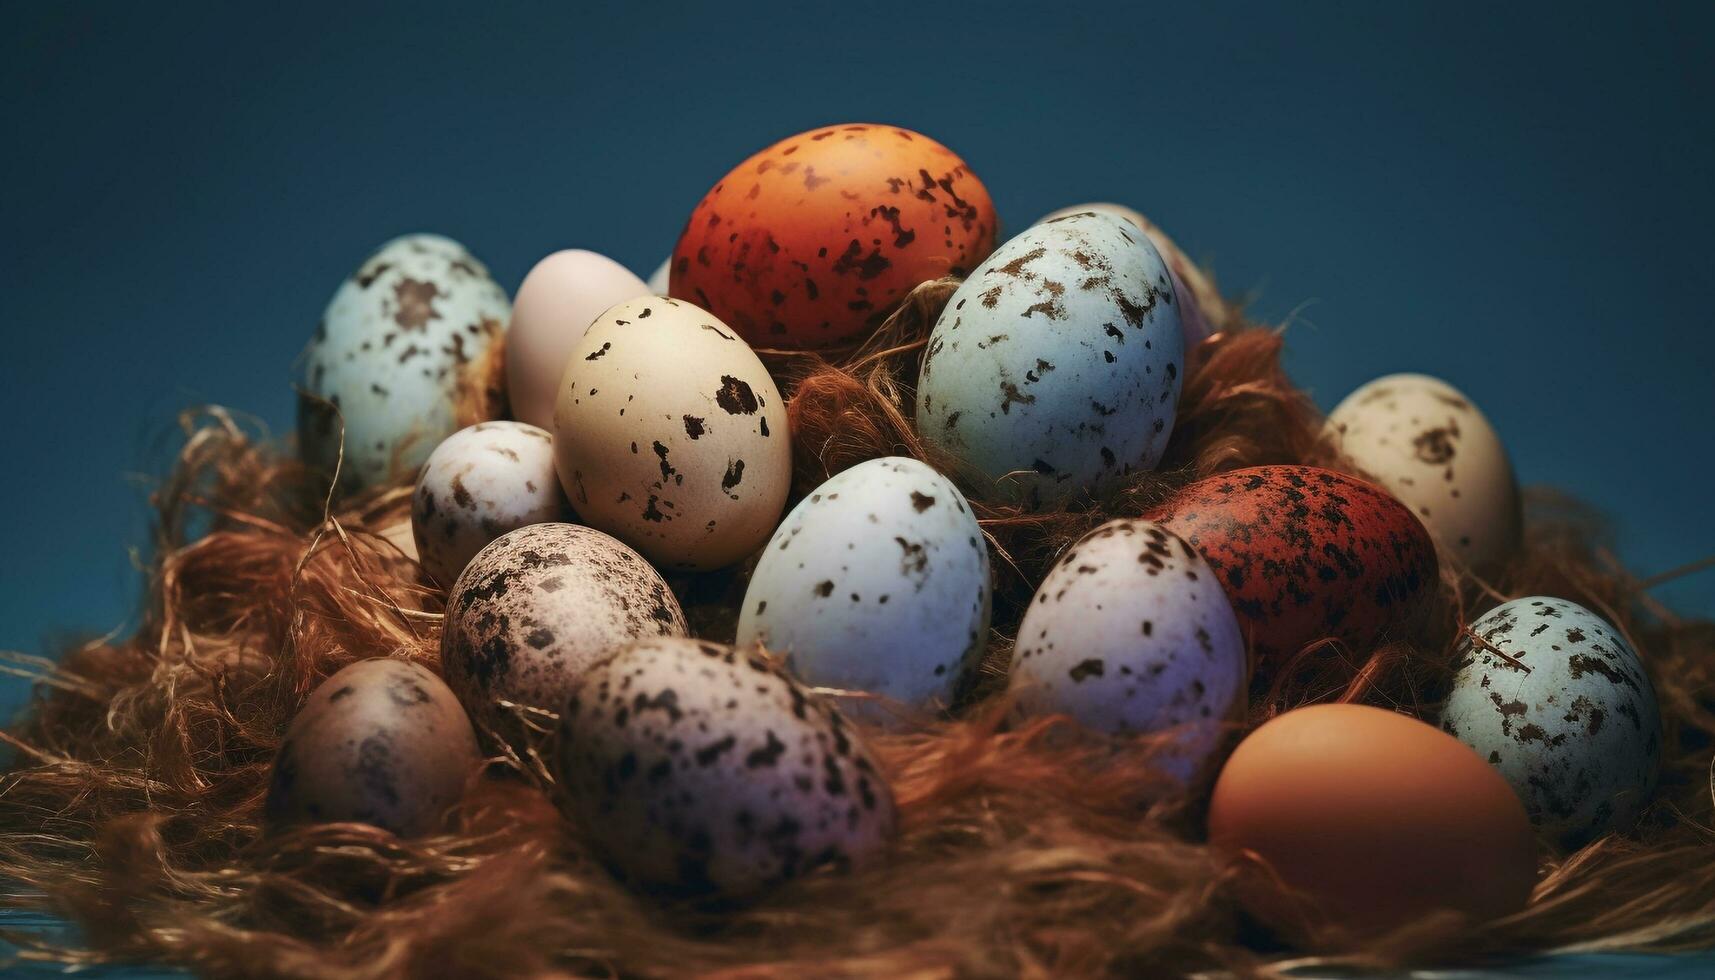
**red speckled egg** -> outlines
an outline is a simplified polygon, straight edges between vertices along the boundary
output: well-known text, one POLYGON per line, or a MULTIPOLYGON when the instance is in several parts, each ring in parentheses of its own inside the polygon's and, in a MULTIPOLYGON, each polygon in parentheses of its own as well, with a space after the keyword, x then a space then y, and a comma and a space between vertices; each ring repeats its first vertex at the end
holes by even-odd
POLYGON ((1193 543, 1218 575, 1265 671, 1311 643, 1331 636, 1344 641, 1363 655, 1391 625, 1401 622, 1438 584, 1438 568, 1433 545, 1423 526, 1407 508, 1384 491, 1359 479, 1317 467, 1278 465, 1243 469, 1195 482, 1145 516, 1193 543))
POLYGON ((904 129, 880 125, 844 125, 809 131, 779 142, 742 163, 711 189, 692 213, 671 258, 670 294, 716 314, 755 347, 820 347, 843 341, 879 324, 914 286, 926 280, 968 273, 995 248, 998 222, 987 190, 956 154, 928 137, 904 129))

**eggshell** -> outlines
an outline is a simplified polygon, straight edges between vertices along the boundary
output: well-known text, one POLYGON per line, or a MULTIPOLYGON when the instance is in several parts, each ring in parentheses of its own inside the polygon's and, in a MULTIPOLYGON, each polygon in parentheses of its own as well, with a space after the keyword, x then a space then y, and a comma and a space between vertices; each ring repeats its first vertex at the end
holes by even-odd
POLYGON ((1361 658, 1438 588, 1438 568, 1433 543, 1419 521, 1391 495, 1357 478, 1315 467, 1278 465, 1241 469, 1193 483, 1144 516, 1189 541, 1202 554, 1221 581, 1264 672, 1291 657, 1308 644, 1331 637, 1345 642, 1361 658))
POLYGON ((441 650, 443 670, 449 685, 479 725, 511 741, 522 736, 513 714, 496 703, 500 700, 555 711, 582 672, 592 663, 640 637, 685 636, 688 628, 679 604, 659 574, 641 556, 610 536, 586 527, 561 523, 538 523, 509 532, 485 547, 465 568, 450 591, 445 611, 441 650))
POLYGON ((623 266, 595 252, 575 249, 556 252, 540 260, 525 278, 516 294, 506 348, 506 374, 511 411, 516 419, 544 429, 551 428, 556 396, 565 365, 589 325, 603 312, 621 302, 650 294, 650 288, 623 266))
POLYGON ((1629 829, 1655 790, 1661 751, 1661 720, 1654 689, 1635 652, 1610 624, 1583 607, 1563 599, 1534 595, 1504 603, 1473 622, 1462 646, 1451 691, 1442 713, 1442 727, 1487 759, 1514 788, 1543 835, 1567 847, 1577 847, 1609 831, 1629 829))
POLYGON ((670 274, 672 265, 672 258, 670 254, 651 274, 646 281, 648 292, 653 295, 669 295, 670 274))
POLYGON ((393 523, 375 532, 388 544, 397 549, 402 556, 412 562, 420 562, 420 556, 416 545, 412 521, 408 519, 393 523))
POLYGON ((1191 780, 1214 748, 1245 684, 1246 653, 1238 622, 1215 574, 1188 542, 1147 521, 1113 520, 1101 526, 1068 548, 1047 575, 1021 620, 1010 669, 1010 685, 1021 711, 1031 714, 1066 713, 1090 728, 1114 734, 1148 733, 1179 729, 1175 750, 1158 757, 1161 767, 1183 781, 1191 780))
POLYGON ((916 399, 918 433, 929 443, 997 484, 999 493, 1034 505, 1087 491, 1104 492, 1126 474, 1155 467, 1171 435, 1181 383, 1183 340, 1167 269, 1147 239, 1128 223, 1109 215, 1082 213, 1027 229, 985 260, 952 296, 933 329, 922 365, 916 399))
POLYGON ((413 535, 422 566, 436 582, 449 585, 484 546, 504 533, 526 525, 565 519, 569 509, 558 484, 549 432, 517 421, 484 422, 452 434, 432 452, 419 478, 413 497, 413 535))
POLYGON ((331 675, 313 691, 288 728, 275 759, 264 814, 269 825, 352 821, 372 824, 404 837, 437 830, 446 810, 461 799, 465 782, 482 760, 469 719, 448 687, 426 668, 403 660, 383 658, 356 662, 331 675))
POLYGON ((1348 395, 1330 415, 1326 427, 1336 446, 1358 466, 1415 511, 1449 556, 1468 566, 1485 566, 1510 556, 1519 546, 1522 522, 1520 493, 1505 449, 1485 415, 1458 390, 1438 379, 1420 374, 1397 374, 1374 380, 1348 395))
POLYGON ((391 240, 371 255, 335 293, 305 354, 303 386, 308 396, 299 399, 300 454, 308 465, 331 476, 340 455, 341 419, 345 433, 341 482, 347 489, 360 489, 412 476, 434 447, 457 428, 455 407, 461 379, 487 355, 489 346, 500 336, 511 312, 505 293, 482 264, 458 243, 438 235, 414 234, 391 240))
POLYGON ((717 892, 740 897, 823 866, 844 868, 865 864, 881 854, 896 825, 892 794, 859 736, 831 704, 811 694, 759 653, 685 639, 642 640, 591 669, 564 705, 557 759, 563 806, 604 860, 638 886, 678 892, 717 892))
POLYGON ((1427 724, 1387 710, 1360 705, 1319 705, 1288 711, 1258 728, 1237 747, 1219 775, 1208 810, 1209 841, 1217 851, 1259 863, 1264 874, 1249 879, 1240 896, 1254 915, 1290 934, 1322 927, 1352 940, 1417 923, 1439 910, 1454 910, 1481 924, 1517 911, 1525 905, 1535 881, 1535 847, 1531 827, 1517 796, 1470 749, 1427 724), (1264 883, 1275 879, 1311 903, 1306 909, 1264 883))
POLYGON ((985 187, 954 152, 920 133, 882 125, 845 125, 809 131, 783 140, 740 164, 709 191, 690 216, 674 252, 670 294, 708 309, 757 347, 819 347, 850 339, 880 323, 909 291, 923 281, 966 273, 994 249, 998 219, 985 187))
POLYGON ((560 480, 581 520, 627 542, 664 569, 713 569, 739 561, 763 546, 781 514, 791 481, 789 430, 783 401, 770 375, 750 348, 714 316, 690 304, 658 296, 624 302, 600 316, 577 346, 564 374, 555 419, 554 440, 560 480))
POLYGON ((1167 234, 1136 210, 1119 204, 1100 202, 1062 208, 1039 219, 1038 224, 1086 211, 1111 214, 1129 221, 1145 233, 1167 265, 1175 297, 1179 302, 1180 319, 1187 353, 1204 339, 1224 325, 1228 315, 1226 303, 1210 279, 1167 234))
MULTIPOLYGON (((909 705, 927 708, 950 703, 956 685, 981 656, 987 640, 991 600, 990 562, 980 527, 959 490, 948 479, 917 459, 888 456, 863 462, 832 477, 801 501, 775 532, 751 576, 736 629, 739 647, 761 642, 807 684, 873 693, 909 705)), ((884 720, 889 716, 858 698, 842 704, 865 719, 884 720)))

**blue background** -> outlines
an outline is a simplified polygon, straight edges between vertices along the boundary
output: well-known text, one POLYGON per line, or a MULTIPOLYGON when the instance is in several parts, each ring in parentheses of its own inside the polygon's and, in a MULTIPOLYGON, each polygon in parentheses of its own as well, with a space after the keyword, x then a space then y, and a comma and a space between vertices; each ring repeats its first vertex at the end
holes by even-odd
MULTIPOLYGON (((69 631, 102 632, 130 618, 140 583, 126 550, 148 542, 144 492, 132 475, 163 472, 180 408, 211 401, 254 414, 282 433, 292 424, 292 365, 337 283, 378 243, 403 231, 436 230, 466 242, 511 290, 537 258, 560 247, 593 247, 647 275, 668 252, 689 208, 734 163, 773 140, 824 123, 879 120, 922 130, 956 149, 985 181, 1012 231, 1057 206, 1108 198, 1143 209, 1267 319, 1291 321, 1289 368, 1325 408, 1374 375, 1413 369, 1444 376, 1477 400, 1505 437, 1523 480, 1571 490, 1613 516, 1622 558, 1653 574, 1715 551, 1710 505, 1715 337, 1707 310, 1715 209, 1714 4, 1669 5, 1646 13, 1571 5, 1105 5, 1065 1, 1014 8, 970 2, 898 5, 512 6, 478 17, 472 4, 353 9, 6 4, 0 26, 0 405, 7 467, 0 490, 0 648, 45 652, 69 631)), ((1657 590, 1682 611, 1715 614, 1715 572, 1657 590)))

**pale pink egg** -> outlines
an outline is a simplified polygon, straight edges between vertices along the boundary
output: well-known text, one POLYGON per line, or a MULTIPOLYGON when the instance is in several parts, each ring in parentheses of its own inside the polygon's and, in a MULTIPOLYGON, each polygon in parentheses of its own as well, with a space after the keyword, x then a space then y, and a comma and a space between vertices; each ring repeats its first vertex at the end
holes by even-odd
POLYGON ((517 291, 506 341, 506 376, 513 418, 545 429, 552 426, 555 399, 566 360, 595 318, 614 305, 649 294, 644 282, 617 262, 591 251, 576 249, 555 252, 536 263, 517 291))

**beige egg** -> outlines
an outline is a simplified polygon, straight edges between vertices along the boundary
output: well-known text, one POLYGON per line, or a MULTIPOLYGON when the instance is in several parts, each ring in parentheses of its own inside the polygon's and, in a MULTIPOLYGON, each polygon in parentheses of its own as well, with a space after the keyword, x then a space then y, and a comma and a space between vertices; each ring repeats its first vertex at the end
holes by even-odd
POLYGON ((1458 390, 1438 379, 1420 374, 1396 374, 1373 380, 1346 397, 1329 416, 1326 430, 1343 453, 1413 510, 1438 541, 1443 552, 1466 566, 1481 567, 1506 558, 1518 547, 1522 523, 1519 490, 1504 446, 1484 414, 1458 390))
POLYGON ((565 523, 537 523, 511 531, 484 547, 464 568, 449 593, 442 633, 442 666, 449 685, 479 725, 512 742, 524 735, 513 710, 499 705, 499 701, 556 711, 586 667, 613 651, 639 638, 687 635, 686 621, 678 602, 656 570, 633 550, 599 530, 565 523))
POLYGON ((369 823, 405 837, 436 830, 446 810, 461 798, 464 785, 482 758, 469 720, 448 686, 426 668, 401 659, 383 658, 355 662, 332 675, 315 689, 289 726, 276 757, 264 813, 270 825, 351 821, 369 823))
POLYGON ((1063 208, 1044 216, 1038 223, 1085 211, 1108 213, 1125 219, 1144 231, 1167 265, 1174 282, 1176 294, 1189 295, 1181 310, 1181 320, 1188 348, 1212 333, 1227 329, 1234 314, 1208 275, 1162 230, 1140 212, 1127 206, 1106 202, 1096 202, 1063 208))
POLYGON ((565 363, 580 338, 597 316, 615 304, 650 292, 643 281, 615 261, 592 251, 572 249, 552 253, 535 264, 519 287, 514 303, 506 344, 506 370, 509 401, 514 419, 545 429, 551 426, 555 398, 565 363))
POLYGON ((763 546, 778 522, 791 482, 791 462, 785 406, 774 382, 752 349, 719 319, 692 304, 662 297, 646 297, 617 305, 595 320, 567 364, 558 399, 553 428, 557 470, 568 498, 582 520, 628 543, 662 568, 700 570, 732 565, 763 546))

